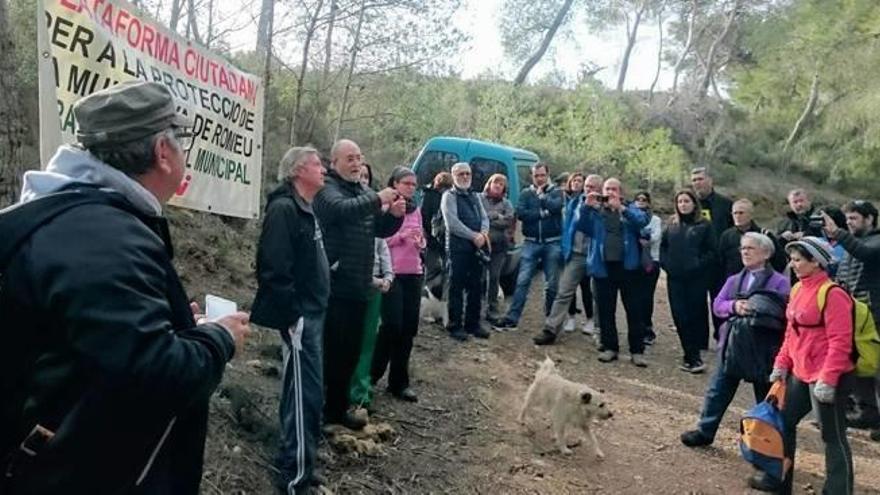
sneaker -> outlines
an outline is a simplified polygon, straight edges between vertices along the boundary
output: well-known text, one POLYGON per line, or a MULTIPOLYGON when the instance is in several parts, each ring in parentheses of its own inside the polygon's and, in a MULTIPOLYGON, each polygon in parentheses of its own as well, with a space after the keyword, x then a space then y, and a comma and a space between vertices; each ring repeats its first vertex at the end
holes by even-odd
POLYGON ((566 320, 564 325, 563 330, 567 332, 572 332, 575 330, 576 326, 576 321, 574 317, 573 316, 569 316, 566 320))
POLYGON ((501 331, 510 330, 508 331, 513 331, 517 329, 517 323, 513 322, 505 317, 503 318, 494 325, 494 329, 501 331))
POLYGON ((876 442, 880 442, 880 429, 875 429, 870 432, 870 438, 871 440, 876 442))
POLYGON ((540 334, 533 337, 533 342, 537 345, 550 345, 554 343, 556 339, 556 335, 552 332, 547 330, 543 330, 540 334))
POLYGON ((701 360, 697 360, 692 362, 685 361, 678 366, 680 370, 694 374, 700 374, 705 370, 705 366, 701 360))
POLYGON ((610 350, 605 350, 600 353, 598 357, 598 361, 605 363, 609 363, 618 359, 618 353, 610 350))
POLYGON ((862 410, 857 413, 846 415, 847 426, 851 428, 860 429, 873 429, 880 426, 880 417, 875 410, 872 414, 862 410))
POLYGON ((709 438, 698 430, 692 430, 681 434, 680 439, 685 446, 692 447, 698 447, 712 445, 713 439, 709 438))
POLYGON ((643 368, 647 367, 648 363, 645 359, 643 354, 632 354, 631 357, 631 363, 638 367, 643 368))
POLYGON ((399 392, 391 392, 391 395, 398 399, 408 402, 414 402, 412 403, 418 402, 418 395, 410 388, 408 387, 399 392))
POLYGON ((450 332, 450 337, 458 341, 463 342, 468 341, 469 337, 468 333, 467 333, 462 330, 455 330, 450 332))
POLYGON ((645 336, 643 341, 646 346, 653 346, 656 341, 656 335, 651 328, 645 331, 645 336))
POLYGON ((351 411, 347 411, 339 417, 327 421, 327 425, 337 424, 345 427, 351 430, 362 430, 367 424, 367 419, 351 411))
POLYGON ((595 335, 596 331, 593 319, 587 319, 584 324, 582 328, 582 333, 586 335, 595 335))

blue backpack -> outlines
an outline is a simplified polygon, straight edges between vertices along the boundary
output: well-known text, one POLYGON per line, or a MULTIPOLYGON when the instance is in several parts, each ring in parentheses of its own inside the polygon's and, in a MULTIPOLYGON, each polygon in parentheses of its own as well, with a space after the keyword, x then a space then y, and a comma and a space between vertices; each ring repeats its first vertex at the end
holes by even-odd
POLYGON ((739 445, 741 454, 744 459, 777 481, 782 482, 792 463, 791 459, 785 458, 783 437, 784 425, 781 411, 784 406, 785 386, 783 381, 777 381, 772 386, 765 400, 759 403, 749 410, 741 419, 739 445))

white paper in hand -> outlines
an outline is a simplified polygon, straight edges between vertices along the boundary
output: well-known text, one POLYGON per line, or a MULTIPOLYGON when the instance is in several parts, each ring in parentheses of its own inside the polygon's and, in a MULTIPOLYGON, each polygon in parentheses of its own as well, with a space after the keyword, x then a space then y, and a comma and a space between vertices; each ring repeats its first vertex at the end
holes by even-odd
POLYGON ((205 301, 206 311, 206 317, 208 321, 215 321, 225 316, 233 314, 237 312, 237 304, 233 301, 228 300, 214 295, 206 295, 205 301))

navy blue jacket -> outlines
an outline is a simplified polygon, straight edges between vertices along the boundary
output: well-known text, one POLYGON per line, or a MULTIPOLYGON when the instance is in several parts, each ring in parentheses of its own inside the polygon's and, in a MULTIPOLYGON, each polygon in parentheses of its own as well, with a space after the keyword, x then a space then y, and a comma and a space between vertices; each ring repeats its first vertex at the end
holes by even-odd
POLYGON ((517 208, 517 216, 521 220, 523 236, 528 240, 539 242, 559 241, 562 234, 562 213, 564 202, 562 191, 553 184, 549 184, 542 196, 539 196, 534 186, 523 189, 519 197, 517 208))
MULTIPOLYGON (((596 278, 606 278, 608 274, 604 258, 604 247, 606 235, 606 227, 599 208, 590 207, 581 202, 576 228, 590 237, 590 246, 586 262, 587 266, 587 274, 596 278)), ((648 224, 649 218, 647 214, 633 203, 628 203, 622 213, 621 221, 623 229, 623 264, 625 270, 637 270, 640 266, 640 245, 638 241, 641 229, 648 224)))

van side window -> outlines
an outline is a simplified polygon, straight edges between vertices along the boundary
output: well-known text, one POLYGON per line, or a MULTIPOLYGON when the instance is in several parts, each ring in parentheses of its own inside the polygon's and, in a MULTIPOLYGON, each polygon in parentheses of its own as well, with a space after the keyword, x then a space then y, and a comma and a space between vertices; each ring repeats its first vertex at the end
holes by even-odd
POLYGON ((531 164, 517 163, 517 172, 519 176, 519 182, 521 190, 527 188, 532 184, 531 171, 531 164))
POLYGON ((455 153, 440 151, 425 151, 422 155, 415 167, 418 181, 420 187, 424 187, 432 183, 436 175, 441 172, 450 170, 452 166, 459 161, 459 156, 455 153))
POLYGON ((479 192, 482 192, 484 186, 490 176, 496 173, 500 173, 508 178, 507 168, 505 164, 499 161, 491 159, 479 157, 475 157, 470 160, 470 164, 472 169, 472 185, 471 190, 479 192))

